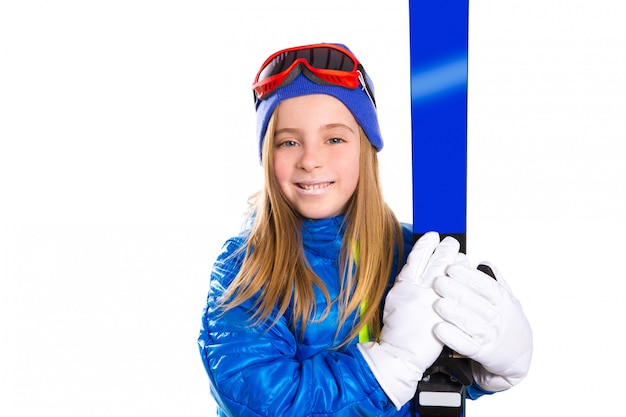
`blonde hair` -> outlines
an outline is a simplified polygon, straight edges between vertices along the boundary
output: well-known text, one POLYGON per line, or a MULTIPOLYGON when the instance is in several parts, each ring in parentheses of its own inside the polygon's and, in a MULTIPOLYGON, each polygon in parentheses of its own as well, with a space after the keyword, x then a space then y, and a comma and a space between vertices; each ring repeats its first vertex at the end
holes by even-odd
POLYGON ((278 312, 273 324, 284 314, 291 302, 293 306, 293 320, 290 324, 293 332, 296 323, 302 323, 302 332, 316 314, 314 286, 319 288, 326 299, 326 308, 322 315, 322 319, 328 314, 332 302, 339 303, 341 324, 360 310, 360 319, 349 334, 338 346, 343 346, 359 334, 360 329, 367 324, 371 339, 376 340, 380 336, 381 302, 386 290, 393 264, 394 248, 398 248, 398 255, 401 260, 402 240, 401 227, 394 214, 384 201, 379 177, 377 152, 367 138, 363 130, 359 127, 361 144, 359 180, 355 191, 348 203, 344 218, 345 228, 339 264, 342 265, 339 278, 343 277, 340 293, 337 300, 331 300, 323 280, 314 273, 305 257, 301 234, 302 217, 288 202, 281 193, 274 175, 273 158, 273 141, 276 111, 270 119, 262 148, 262 159, 266 185, 250 200, 253 210, 254 219, 245 250, 246 254, 240 271, 224 295, 224 308, 228 310, 252 299, 254 303, 252 307, 254 324, 267 320, 276 307, 278 312))

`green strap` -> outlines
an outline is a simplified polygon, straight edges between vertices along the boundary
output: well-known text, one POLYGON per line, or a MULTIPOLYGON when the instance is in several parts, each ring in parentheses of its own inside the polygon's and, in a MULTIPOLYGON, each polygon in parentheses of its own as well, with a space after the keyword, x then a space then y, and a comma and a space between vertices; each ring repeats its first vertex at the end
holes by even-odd
MULTIPOLYGON (((359 342, 362 343, 369 342, 370 340, 369 326, 366 323, 361 329, 359 333, 359 342)), ((352 249, 354 257, 355 263, 358 263, 359 255, 359 248, 358 243, 354 243, 352 249)), ((362 317, 367 307, 367 300, 362 302, 360 309, 360 317, 362 317)))
MULTIPOLYGON (((361 343, 365 343, 370 341, 370 338, 369 327, 366 323, 361 329, 359 333, 359 342, 361 343)), ((360 311, 361 317, 367 307, 367 301, 363 301, 360 307, 360 311)))

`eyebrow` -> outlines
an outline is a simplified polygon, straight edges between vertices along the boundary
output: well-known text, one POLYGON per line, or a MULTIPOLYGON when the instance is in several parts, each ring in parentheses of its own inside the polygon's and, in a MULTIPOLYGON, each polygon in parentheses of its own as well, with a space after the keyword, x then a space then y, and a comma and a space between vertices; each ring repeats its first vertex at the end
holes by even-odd
POLYGON ((300 129, 294 128, 283 128, 279 130, 276 130, 274 133, 275 136, 284 133, 296 133, 300 131, 300 129))
MULTIPOLYGON (((327 130, 339 128, 348 130, 353 133, 356 133, 351 127, 345 124, 341 123, 331 123, 323 126, 319 130, 327 130)), ((275 136, 280 134, 287 133, 297 133, 302 130, 298 128, 291 128, 287 127, 275 131, 274 134, 275 136)))
POLYGON ((345 124, 341 123, 331 123, 333 124, 328 124, 324 127, 327 129, 341 128, 346 129, 354 133, 356 133, 351 127, 345 124))

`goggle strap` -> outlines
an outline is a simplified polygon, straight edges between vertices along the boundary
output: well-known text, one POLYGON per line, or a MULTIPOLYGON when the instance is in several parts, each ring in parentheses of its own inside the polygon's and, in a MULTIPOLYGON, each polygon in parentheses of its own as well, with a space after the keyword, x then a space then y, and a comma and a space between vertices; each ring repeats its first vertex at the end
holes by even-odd
POLYGON ((372 102, 375 108, 376 106, 377 108, 376 103, 373 94, 368 84, 364 74, 364 69, 360 63, 357 70, 358 76, 358 77, 362 87, 361 87, 366 93, 372 102))

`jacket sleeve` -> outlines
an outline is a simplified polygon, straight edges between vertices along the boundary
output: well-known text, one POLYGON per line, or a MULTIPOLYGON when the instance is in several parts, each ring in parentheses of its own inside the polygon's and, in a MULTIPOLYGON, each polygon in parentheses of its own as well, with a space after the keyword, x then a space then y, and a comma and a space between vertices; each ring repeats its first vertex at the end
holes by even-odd
POLYGON ((476 382, 474 382, 469 386, 467 387, 466 394, 467 398, 472 399, 470 400, 475 400, 479 398, 484 395, 489 395, 494 394, 494 392, 488 391, 479 386, 476 382))
MULTIPOLYGON (((354 344, 342 350, 325 350, 303 360, 297 359, 297 343, 283 316, 273 325, 250 325, 249 305, 242 305, 225 313, 217 308, 219 298, 240 269, 242 256, 233 256, 244 241, 240 239, 231 239, 225 246, 212 271, 210 288, 204 313, 199 342, 200 353, 210 380, 212 393, 217 403, 228 416, 312 416, 396 415, 396 410, 382 390, 354 344)), ((404 409, 397 415, 407 415, 404 409)))

